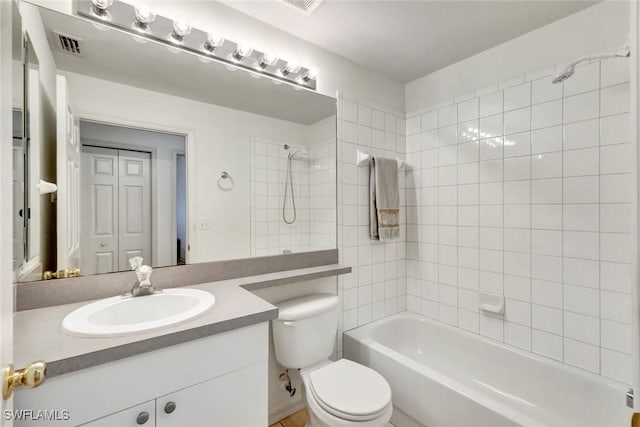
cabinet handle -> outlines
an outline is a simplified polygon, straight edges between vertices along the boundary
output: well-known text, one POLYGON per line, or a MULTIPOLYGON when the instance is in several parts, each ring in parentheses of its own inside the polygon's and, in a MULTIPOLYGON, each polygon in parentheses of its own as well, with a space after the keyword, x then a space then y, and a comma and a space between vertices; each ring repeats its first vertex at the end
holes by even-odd
POLYGON ((164 410, 164 412, 168 414, 170 414, 174 412, 176 408, 176 406, 175 402, 169 402, 165 405, 164 410))
POLYGON ((149 419, 150 417, 149 413, 145 411, 146 412, 142 412, 137 416, 136 421, 138 425, 142 425, 146 423, 149 419))

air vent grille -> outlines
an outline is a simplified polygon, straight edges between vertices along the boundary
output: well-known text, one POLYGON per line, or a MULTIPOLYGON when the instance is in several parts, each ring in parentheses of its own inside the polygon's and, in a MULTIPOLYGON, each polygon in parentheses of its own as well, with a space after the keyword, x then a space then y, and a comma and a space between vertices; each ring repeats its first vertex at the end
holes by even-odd
POLYGON ((307 14, 311 14, 319 5, 324 0, 282 0, 287 4, 294 7, 299 10, 307 14))
POLYGON ((58 46, 62 51, 78 56, 83 56, 83 50, 81 46, 81 40, 61 33, 53 32, 58 42, 58 46))

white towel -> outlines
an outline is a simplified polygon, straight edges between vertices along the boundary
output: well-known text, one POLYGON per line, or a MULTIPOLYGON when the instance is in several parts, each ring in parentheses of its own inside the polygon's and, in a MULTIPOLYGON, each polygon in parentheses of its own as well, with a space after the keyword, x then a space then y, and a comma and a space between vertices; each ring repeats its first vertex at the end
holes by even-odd
POLYGON ((398 166, 396 159, 391 159, 379 157, 373 157, 371 161, 370 172, 370 230, 371 238, 375 240, 386 240, 397 238, 400 230, 398 166))

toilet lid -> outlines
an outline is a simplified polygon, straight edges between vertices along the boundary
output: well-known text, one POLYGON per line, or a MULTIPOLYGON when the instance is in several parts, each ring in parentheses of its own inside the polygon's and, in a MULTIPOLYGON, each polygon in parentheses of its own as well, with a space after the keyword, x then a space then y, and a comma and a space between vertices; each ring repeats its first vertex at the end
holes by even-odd
POLYGON ((375 418, 388 407, 391 401, 391 390, 386 380, 378 373, 372 369, 346 359, 342 359, 310 373, 310 382, 312 391, 319 405, 329 412, 341 418, 352 420, 365 420, 375 418))

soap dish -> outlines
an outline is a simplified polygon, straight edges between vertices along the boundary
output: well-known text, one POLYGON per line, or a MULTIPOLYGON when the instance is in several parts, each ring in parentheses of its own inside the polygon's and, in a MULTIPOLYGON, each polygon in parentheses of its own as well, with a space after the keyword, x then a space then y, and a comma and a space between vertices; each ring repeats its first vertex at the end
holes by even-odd
POLYGON ((485 292, 478 292, 479 305, 479 309, 482 311, 494 314, 504 314, 505 310, 505 300, 504 296, 485 292))

